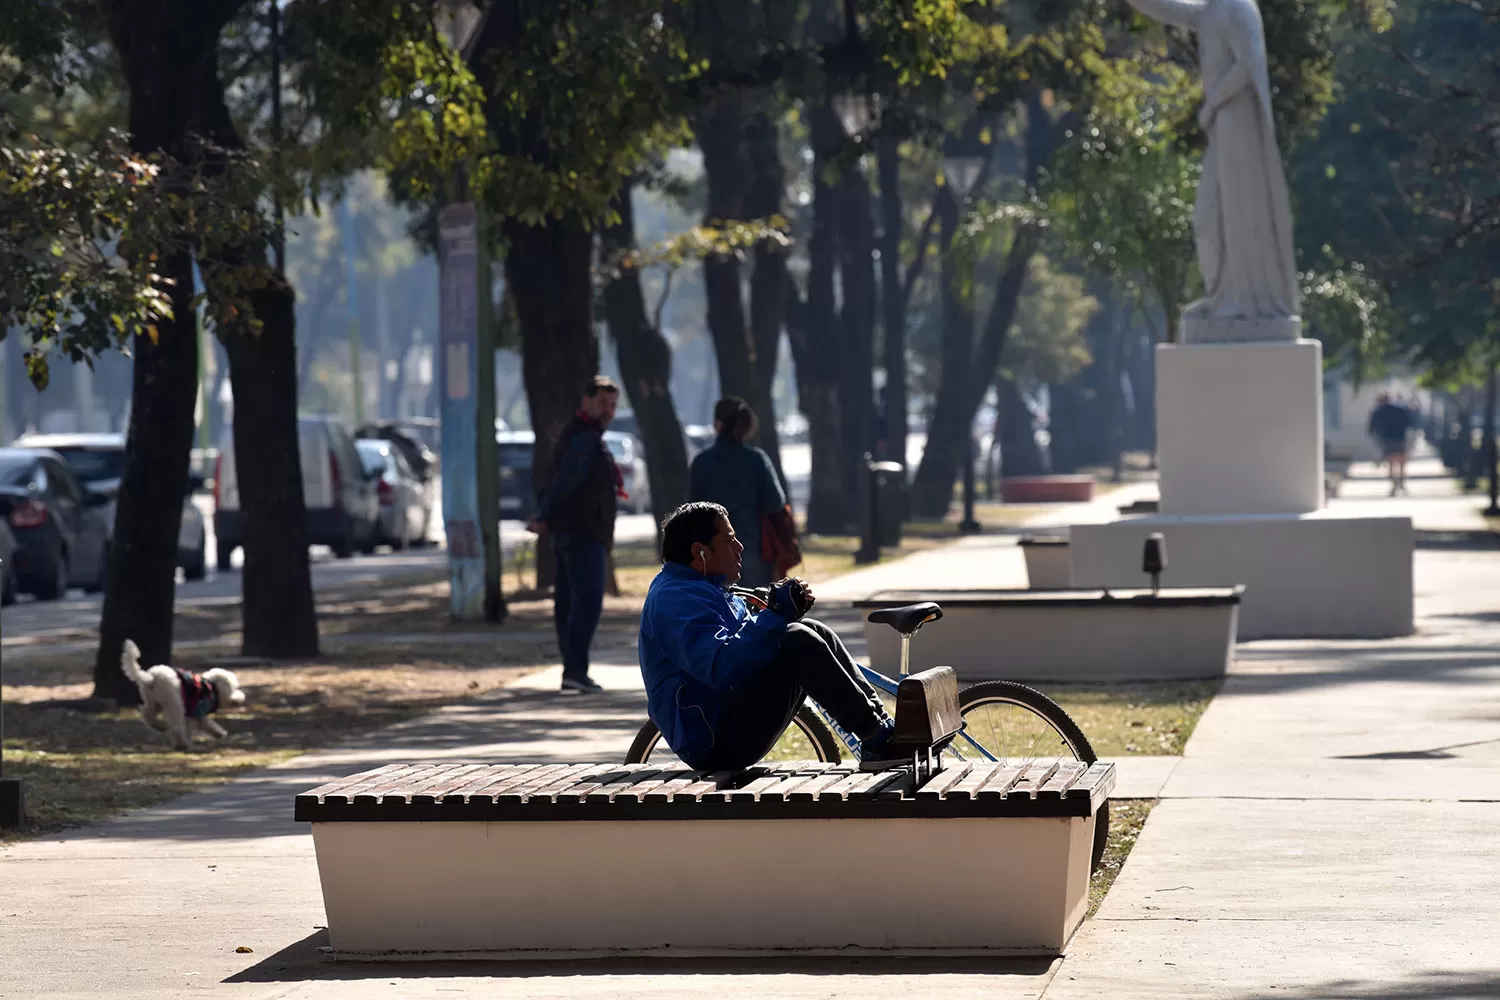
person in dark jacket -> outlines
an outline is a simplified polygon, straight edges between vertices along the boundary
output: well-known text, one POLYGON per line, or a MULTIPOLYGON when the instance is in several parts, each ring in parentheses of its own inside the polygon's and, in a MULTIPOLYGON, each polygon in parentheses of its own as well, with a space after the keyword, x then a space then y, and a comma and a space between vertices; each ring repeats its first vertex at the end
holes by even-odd
POLYGON ((613 542, 617 503, 623 479, 602 436, 616 412, 620 388, 611 380, 600 375, 589 386, 579 408, 558 439, 554 454, 552 479, 540 499, 537 516, 528 527, 539 534, 550 533, 555 557, 554 624, 563 661, 562 691, 595 692, 602 689, 589 675, 589 649, 601 616, 609 550, 613 542))
POLYGON ((786 497, 768 454, 747 442, 758 430, 757 416, 742 398, 726 397, 716 404, 714 413, 715 443, 695 457, 691 466, 690 498, 695 501, 715 503, 725 508, 736 535, 744 550, 741 583, 749 587, 764 587, 773 581, 773 569, 762 556, 761 519, 784 509, 786 497))
POLYGON ((862 767, 874 769, 904 762, 892 750, 893 723, 874 689, 865 681, 837 634, 823 623, 804 617, 814 601, 811 591, 801 579, 785 580, 770 589, 768 606, 754 611, 731 587, 739 579, 743 548, 724 508, 716 504, 699 502, 682 505, 662 525, 662 570, 652 582, 642 612, 638 651, 651 717, 672 749, 688 766, 703 771, 743 769, 761 759, 785 731, 803 700, 810 695, 846 730, 859 738, 862 767))
POLYGON ((1381 393, 1369 420, 1369 433, 1375 438, 1388 467, 1392 497, 1406 490, 1406 467, 1410 434, 1416 423, 1415 416, 1409 408, 1393 401, 1388 393, 1381 393))

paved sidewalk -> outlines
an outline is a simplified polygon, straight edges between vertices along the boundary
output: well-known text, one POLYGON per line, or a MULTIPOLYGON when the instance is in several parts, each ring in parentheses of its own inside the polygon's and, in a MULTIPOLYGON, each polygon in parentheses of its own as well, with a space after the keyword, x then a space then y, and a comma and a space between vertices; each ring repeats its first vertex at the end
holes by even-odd
MULTIPOLYGON (((1232 676, 1198 727, 1184 758, 1126 761, 1122 778, 1162 799, 1102 911, 1076 937, 1066 958, 1054 963, 912 961, 413 966, 336 965, 321 957, 323 912, 309 836, 289 818, 293 793, 382 760, 417 757, 506 760, 612 758, 621 754, 643 715, 639 682, 630 649, 603 650, 598 674, 610 691, 592 700, 558 695, 555 672, 538 673, 501 692, 176 802, 58 838, 0 849, 0 998, 160 998, 203 995, 266 998, 493 996, 498 997, 988 997, 1109 998, 1327 996, 1500 996, 1500 877, 1491 859, 1500 854, 1500 549, 1463 539, 1418 549, 1419 635, 1401 641, 1260 643, 1243 646, 1232 676)), ((979 565, 980 538, 947 548, 928 570, 979 565)), ((830 608, 843 630, 853 616, 830 608)))

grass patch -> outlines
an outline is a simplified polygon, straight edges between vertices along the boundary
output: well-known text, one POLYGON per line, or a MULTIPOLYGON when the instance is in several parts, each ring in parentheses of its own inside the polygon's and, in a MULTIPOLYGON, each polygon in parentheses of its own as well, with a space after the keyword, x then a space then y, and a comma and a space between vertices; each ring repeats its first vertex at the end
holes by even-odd
MULTIPOLYGON (((86 698, 91 688, 88 659, 55 657, 7 670, 4 704, 6 774, 26 780, 28 825, 4 834, 0 841, 44 834, 103 819, 122 811, 161 803, 180 795, 479 695, 518 677, 537 663, 524 644, 506 649, 454 645, 435 655, 432 648, 383 646, 347 650, 310 661, 237 670, 249 699, 243 709, 216 715, 231 735, 223 741, 200 741, 186 754, 169 749, 163 736, 147 729, 132 709, 95 714, 65 706, 66 700, 86 698)), ((206 670, 206 663, 185 657, 178 664, 189 669, 206 670)))
POLYGON ((1118 799, 1110 801, 1110 824, 1105 851, 1099 867, 1091 876, 1087 918, 1092 918, 1110 889, 1132 849, 1156 800, 1118 799))
POLYGON ((1223 682, 1216 680, 1146 682, 1105 686, 1038 685, 1039 689, 1059 703, 1081 728, 1100 757, 1115 757, 1137 755, 1179 756, 1204 711, 1223 682))

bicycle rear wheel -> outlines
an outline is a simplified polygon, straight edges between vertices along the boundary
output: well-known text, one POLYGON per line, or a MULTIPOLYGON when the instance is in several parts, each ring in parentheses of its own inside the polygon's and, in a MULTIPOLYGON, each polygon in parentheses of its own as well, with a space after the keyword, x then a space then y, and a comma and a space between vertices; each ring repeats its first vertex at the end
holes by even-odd
MULTIPOLYGON (((818 716, 807 704, 803 704, 794 716, 791 724, 763 759, 770 762, 815 760, 837 764, 842 758, 841 743, 818 716)), ((660 731, 654 722, 647 721, 638 733, 627 754, 625 763, 654 763, 671 762, 677 760, 671 749, 662 742, 660 731)))
MULTIPOLYGON (((1097 755, 1083 732, 1058 704, 1041 692, 1020 683, 1008 681, 990 681, 976 684, 960 692, 959 705, 966 727, 947 750, 964 760, 982 761, 993 758, 1071 757, 1089 765, 1097 760, 1097 755)), ((1097 812, 1091 867, 1097 869, 1106 846, 1109 822, 1109 807, 1106 801, 1097 812)))

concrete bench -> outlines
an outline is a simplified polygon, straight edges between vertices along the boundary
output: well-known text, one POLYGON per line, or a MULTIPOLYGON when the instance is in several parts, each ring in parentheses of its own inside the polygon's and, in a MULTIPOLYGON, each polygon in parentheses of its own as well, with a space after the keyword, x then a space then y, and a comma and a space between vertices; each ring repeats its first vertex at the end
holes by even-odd
POLYGON ((1094 818, 1114 784, 1113 765, 1061 760, 1018 760, 989 764, 956 763, 918 775, 916 767, 862 774, 853 764, 795 763, 708 774, 648 764, 402 764, 352 775, 296 797, 295 817, 311 824, 333 952, 343 958, 564 958, 646 954, 678 956, 742 954, 1059 954, 1086 912, 1094 818))
MULTIPOLYGON (((861 611, 931 599, 943 606, 944 618, 912 641, 911 669, 951 664, 963 682, 997 679, 1033 681, 1099 682, 1222 677, 1231 661, 1243 587, 1218 588, 1163 588, 1158 594, 1148 590, 1104 590, 882 591, 854 604, 861 611)), ((892 673, 900 662, 899 639, 886 628, 865 624, 870 664, 877 670, 892 673)))
POLYGON ((1024 556, 1028 577, 1028 586, 1032 589, 1068 589, 1071 585, 1071 556, 1069 540, 1064 536, 1022 536, 1018 543, 1024 556))

